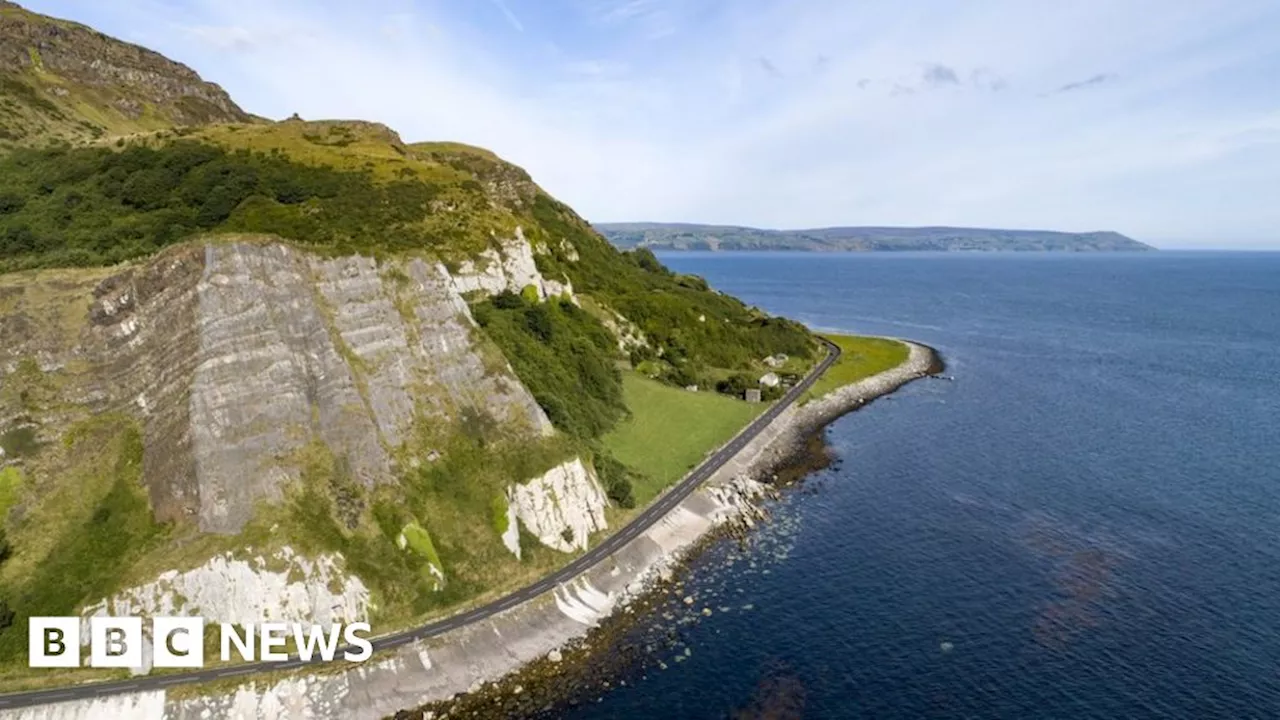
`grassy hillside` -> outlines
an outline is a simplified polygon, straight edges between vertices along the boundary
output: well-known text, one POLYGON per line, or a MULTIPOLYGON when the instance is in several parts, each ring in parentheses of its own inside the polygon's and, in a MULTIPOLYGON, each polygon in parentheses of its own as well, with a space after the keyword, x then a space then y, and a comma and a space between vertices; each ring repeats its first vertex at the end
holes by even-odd
POLYGON ((515 234, 517 226, 539 250, 537 265, 546 277, 568 279, 578 292, 625 316, 648 337, 648 345, 631 351, 631 362, 657 362, 664 380, 686 385, 716 369, 756 369, 761 358, 778 352, 805 359, 814 353, 813 341, 799 324, 754 311, 735 299, 712 291, 701 278, 673 274, 646 251, 624 254, 613 248, 566 206, 542 192, 522 170, 479 150, 448 144, 407 146, 388 128, 367 122, 288 122, 169 132, 100 146, 21 149, 0 158, 0 271, 47 267, 108 265, 144 257, 194 235, 215 232, 260 233, 280 236, 325 253, 348 254, 427 253, 453 266, 515 234))
MULTIPOLYGON (((525 171, 482 149, 456 143, 406 143, 385 126, 360 121, 258 122, 188 68, 78 25, 37 16, 0 0, 0 337, 13 351, 0 366, 0 673, 24 674, 25 617, 67 613, 171 569, 191 569, 222 552, 269 551, 287 545, 305 554, 337 553, 370 590, 375 622, 381 630, 465 606, 541 575, 567 558, 525 537, 519 560, 503 544, 505 489, 574 456, 591 461, 616 506, 630 507, 649 498, 763 409, 710 392, 688 393, 677 387, 763 375, 765 357, 786 353, 799 368, 815 359, 818 347, 807 329, 710 289, 702 278, 672 273, 648 251, 619 252, 564 203, 543 192, 525 171), (477 291, 466 298, 478 329, 456 308, 485 373, 511 384, 508 364, 558 431, 543 438, 462 405, 414 426, 388 453, 395 459, 379 482, 359 483, 350 459, 308 435, 278 461, 299 471, 279 495, 253 506, 251 519, 234 536, 201 532, 190 518, 159 517, 140 459, 169 447, 147 433, 148 418, 190 410, 185 395, 158 408, 154 390, 178 372, 170 365, 196 356, 178 343, 194 339, 194 314, 155 327, 165 346, 134 364, 126 350, 143 348, 106 317, 149 294, 191 289, 208 255, 193 243, 250 242, 287 244, 320 255, 426 260, 459 275, 463 266, 482 265, 523 237, 542 277, 573 289, 573 296, 542 298, 536 293, 477 291), (85 409, 109 394, 104 384, 148 374, 146 393, 132 393, 95 417, 85 409), (77 354, 87 341, 116 332, 104 363, 77 354), (95 303, 124 287, 110 313, 95 303)), ((410 282, 394 261, 377 266, 391 284, 410 282)), ((286 315, 302 305, 280 302, 268 310, 286 315)), ((358 367, 347 345, 338 344, 343 361, 358 367)))
POLYGON ((751 403, 710 392, 691 392, 661 384, 634 373, 626 373, 623 384, 626 403, 631 411, 631 416, 603 438, 603 444, 613 456, 639 473, 635 486, 636 499, 641 504, 650 501, 664 489, 682 477, 704 457, 708 451, 725 443, 767 407, 764 403, 751 403))
POLYGON ((247 122, 254 119, 237 106, 220 87, 203 81, 193 70, 151 51, 104 36, 82 25, 30 12, 13 3, 0 1, 0 150, 51 141, 82 142, 131 133, 223 122, 247 122))

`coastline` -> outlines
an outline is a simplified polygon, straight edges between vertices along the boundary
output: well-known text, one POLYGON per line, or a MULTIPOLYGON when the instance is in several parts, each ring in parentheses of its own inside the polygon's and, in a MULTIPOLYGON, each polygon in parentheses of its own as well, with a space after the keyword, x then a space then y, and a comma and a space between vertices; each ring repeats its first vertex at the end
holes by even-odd
POLYGON ((571 582, 485 620, 401 648, 347 670, 252 681, 221 694, 168 698, 163 690, 0 712, 5 720, 118 717, 193 720, 215 717, 240 718, 351 718, 418 717, 421 712, 403 709, 445 706, 461 694, 519 694, 521 687, 506 688, 506 682, 537 666, 555 673, 571 645, 579 644, 605 620, 634 611, 643 598, 670 578, 690 553, 716 530, 736 524, 751 526, 761 515, 755 501, 773 490, 770 480, 830 422, 916 379, 941 371, 941 359, 931 347, 895 338, 909 346, 908 360, 892 369, 839 388, 822 397, 788 407, 764 430, 656 524, 571 582))

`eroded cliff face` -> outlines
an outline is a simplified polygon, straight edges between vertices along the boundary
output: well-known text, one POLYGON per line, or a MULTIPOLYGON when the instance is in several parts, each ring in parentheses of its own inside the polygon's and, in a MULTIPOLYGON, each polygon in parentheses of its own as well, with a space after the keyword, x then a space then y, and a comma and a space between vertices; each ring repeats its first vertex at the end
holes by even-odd
POLYGON ((0 279, 0 310, 0 376, 6 384, 24 382, 18 373, 37 364, 41 382, 55 388, 56 401, 38 407, 10 393, 0 399, 0 433, 21 425, 32 430, 41 443, 53 443, 73 420, 106 412, 124 412, 141 420, 144 438, 143 476, 158 520, 192 520, 205 532, 234 533, 246 525, 258 501, 277 501, 299 472, 293 455, 311 443, 322 443, 350 466, 352 478, 368 487, 393 479, 393 455, 416 423, 446 422, 466 409, 485 414, 510 429, 537 436, 552 433, 549 421, 494 348, 485 346, 444 267, 419 259, 378 262, 362 257, 320 258, 274 242, 204 243, 173 249, 142 266, 110 273, 0 279))
POLYGON ((508 513, 508 534, 503 537, 508 548, 520 558, 519 534, 510 531, 518 522, 544 545, 563 552, 586 550, 591 534, 608 528, 604 511, 609 502, 594 475, 578 457, 526 482, 512 485, 507 491, 508 513))
POLYGON ((530 287, 534 288, 539 300, 560 296, 573 296, 573 287, 567 278, 556 279, 544 277, 537 267, 533 247, 525 237, 522 228, 517 227, 514 238, 501 242, 500 249, 487 249, 475 261, 464 261, 452 275, 455 286, 460 293, 478 292, 487 297, 506 291, 519 293, 530 287))

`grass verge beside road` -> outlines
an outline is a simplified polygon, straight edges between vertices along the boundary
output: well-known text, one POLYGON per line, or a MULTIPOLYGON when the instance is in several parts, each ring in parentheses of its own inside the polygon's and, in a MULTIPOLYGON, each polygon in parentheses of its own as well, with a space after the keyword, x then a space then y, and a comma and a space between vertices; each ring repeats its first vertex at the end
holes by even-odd
POLYGON ((632 372, 624 373, 624 397, 632 415, 603 437, 604 446, 621 462, 640 474, 633 485, 637 506, 642 508, 667 487, 678 481, 708 454, 725 443, 769 406, 764 403, 750 403, 713 392, 692 392, 661 384, 632 372))
POLYGON ((801 400, 801 403, 820 397, 843 386, 857 382, 871 376, 891 369, 905 362, 909 355, 909 348, 901 342, 884 338, 823 334, 827 339, 837 344, 843 350, 839 361, 818 379, 801 400))

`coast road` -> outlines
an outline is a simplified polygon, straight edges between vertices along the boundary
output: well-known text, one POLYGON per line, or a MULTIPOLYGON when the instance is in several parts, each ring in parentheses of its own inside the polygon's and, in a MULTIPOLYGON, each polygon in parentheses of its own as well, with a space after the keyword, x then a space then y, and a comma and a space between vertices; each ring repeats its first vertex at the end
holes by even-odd
MULTIPOLYGON (((478 622, 535 598, 575 578, 626 545, 671 511, 749 443, 784 411, 798 400, 827 369, 839 359, 841 351, 835 344, 823 339, 827 354, 811 372, 735 437, 706 459, 688 475, 621 529, 559 570, 529 585, 482 606, 416 627, 370 639, 375 652, 388 650, 478 622)), ((0 695, 0 710, 102 697, 119 694, 163 690, 173 687, 277 671, 323 662, 319 658, 306 662, 296 656, 281 662, 257 662, 117 681, 99 682, 0 695)))

